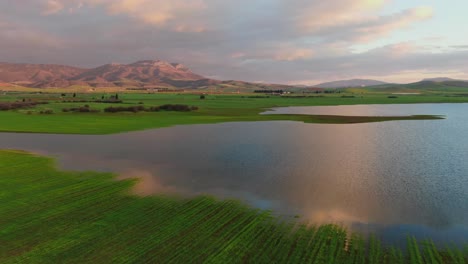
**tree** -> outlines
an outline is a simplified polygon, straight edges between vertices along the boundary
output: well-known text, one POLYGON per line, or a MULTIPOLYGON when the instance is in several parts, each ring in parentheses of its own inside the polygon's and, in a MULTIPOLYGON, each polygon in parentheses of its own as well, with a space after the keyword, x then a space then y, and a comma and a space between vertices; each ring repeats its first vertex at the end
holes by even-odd
POLYGON ((116 92, 115 99, 118 100, 119 98, 119 96, 116 92))
POLYGON ((75 98, 76 97, 76 93, 73 93, 73 97, 75 98))
POLYGON ((201 100, 205 99, 205 95, 201 94, 203 95, 200 95, 200 99, 203 99, 201 100))

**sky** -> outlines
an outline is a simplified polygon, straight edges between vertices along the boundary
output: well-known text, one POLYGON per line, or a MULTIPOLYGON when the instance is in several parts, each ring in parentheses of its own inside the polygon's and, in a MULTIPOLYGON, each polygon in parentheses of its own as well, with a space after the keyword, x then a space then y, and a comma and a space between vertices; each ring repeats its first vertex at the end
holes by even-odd
POLYGON ((367 78, 399 83, 410 82, 433 77, 449 77, 468 80, 468 17, 465 13, 468 8, 468 0, 291 0, 43 0, 0 0, 0 61, 20 63, 44 63, 63 64, 90 68, 109 63, 129 63, 137 61, 158 59, 185 64, 195 72, 204 76, 224 80, 240 80, 258 82, 313 85, 321 82, 357 78, 367 78))

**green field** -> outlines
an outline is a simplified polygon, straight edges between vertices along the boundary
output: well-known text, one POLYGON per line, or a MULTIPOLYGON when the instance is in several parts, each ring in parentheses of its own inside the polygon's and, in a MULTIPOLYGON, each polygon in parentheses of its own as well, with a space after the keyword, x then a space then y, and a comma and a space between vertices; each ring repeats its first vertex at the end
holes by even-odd
POLYGON ((365 104, 397 104, 420 103, 468 103, 468 97, 454 96, 447 94, 431 94, 400 96, 396 98, 388 98, 388 94, 375 93, 352 94, 353 98, 344 98, 345 94, 318 95, 310 94, 304 98, 292 96, 273 96, 262 98, 255 98, 259 95, 209 95, 202 101, 197 94, 119 94, 124 106, 143 105, 147 107, 168 104, 183 104, 199 107, 199 110, 191 112, 123 113, 63 113, 62 108, 78 107, 88 104, 91 108, 101 110, 112 105, 103 103, 63 102, 70 100, 92 100, 101 98, 101 94, 78 94, 75 99, 69 94, 62 99, 58 93, 42 94, 8 93, 0 96, 0 102, 9 102, 26 99, 50 102, 46 105, 40 105, 30 109, 0 111, 0 131, 9 132, 71 133, 76 134, 107 134, 188 124, 203 124, 227 122, 288 120, 312 123, 323 123, 338 124, 376 122, 398 120, 408 120, 439 119, 435 116, 380 117, 370 116, 357 117, 335 116, 303 115, 259 115, 264 111, 273 107, 299 106, 340 105, 365 104), (41 110, 51 110, 55 113, 49 115, 39 114, 41 110))
POLYGON ((130 190, 135 180, 116 181, 113 174, 86 172, 66 172, 56 170, 53 160, 18 151, 0 151, 0 183, 2 187, 0 194, 0 263, 392 263, 466 263, 468 259, 468 244, 462 249, 445 247, 437 249, 431 241, 417 241, 408 237, 408 251, 397 248, 383 248, 379 240, 373 237, 367 240, 356 234, 352 234, 337 226, 329 225, 315 227, 275 217, 270 212, 253 209, 236 201, 226 200, 220 201, 210 197, 201 197, 189 199, 163 196, 137 197, 130 194, 130 190))

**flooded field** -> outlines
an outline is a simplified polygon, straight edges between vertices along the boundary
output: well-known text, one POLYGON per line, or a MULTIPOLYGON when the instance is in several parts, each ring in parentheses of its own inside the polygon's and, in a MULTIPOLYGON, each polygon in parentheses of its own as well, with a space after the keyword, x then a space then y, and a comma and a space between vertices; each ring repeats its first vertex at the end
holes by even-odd
POLYGON ((399 115, 430 114, 447 116, 445 120, 401 121, 368 124, 338 125, 305 124, 297 122, 250 122, 184 126, 113 135, 98 136, 0 133, 0 148, 21 149, 57 157, 61 168, 75 170, 114 171, 124 177, 140 177, 144 179, 134 191, 144 195, 162 193, 188 195, 210 194, 218 197, 240 199, 256 207, 273 210, 276 214, 318 224, 335 223, 364 232, 375 232, 387 243, 404 243, 407 233, 420 238, 429 237, 439 243, 452 241, 460 243, 468 241, 468 104, 422 104, 418 105, 370 105, 319 107, 296 107, 276 109, 273 113, 348 115, 399 115))

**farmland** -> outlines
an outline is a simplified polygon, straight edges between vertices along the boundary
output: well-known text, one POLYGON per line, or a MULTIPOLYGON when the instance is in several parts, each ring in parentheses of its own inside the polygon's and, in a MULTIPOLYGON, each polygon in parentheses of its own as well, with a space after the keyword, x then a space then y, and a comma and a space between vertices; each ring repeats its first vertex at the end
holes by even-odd
POLYGON ((104 263, 244 263, 457 263, 468 262, 468 244, 462 248, 450 247, 436 248, 431 241, 417 241, 409 236, 407 252, 397 248, 383 248, 378 238, 367 239, 335 225, 312 226, 290 220, 281 220, 268 211, 257 210, 232 200, 218 200, 205 196, 190 199, 178 197, 161 196, 137 197, 128 192, 137 180, 115 181, 114 175, 106 173, 58 171, 52 159, 17 151, 0 151, 0 182, 3 187, 0 198, 0 228, 1 232, 0 263, 81 263, 85 262, 104 263))
POLYGON ((353 94, 310 95, 304 96, 261 96, 249 94, 241 95, 207 95, 205 99, 200 99, 200 94, 138 94, 134 93, 120 94, 121 103, 117 104, 98 102, 102 95, 94 93, 80 94, 73 98, 71 93, 63 96, 59 93, 7 93, 0 96, 0 102, 12 102, 26 100, 49 102, 29 109, 21 109, 6 111, 0 111, 0 131, 7 132, 27 132, 77 134, 107 134, 188 124, 204 124, 228 122, 255 121, 275 121, 285 120, 311 123, 340 124, 377 122, 397 120, 411 120, 440 119, 436 116, 363 116, 357 117, 317 115, 260 115, 264 111, 273 107, 372 104, 444 103, 459 103, 468 102, 468 97, 440 94, 409 95, 389 98, 388 94, 375 93, 353 94), (103 112, 106 107, 156 107, 168 104, 177 104, 196 107, 197 111, 184 112, 162 111, 153 113, 143 112, 135 113, 131 112, 109 113, 103 112), (75 109, 87 105, 94 112, 86 113, 64 112, 64 109, 75 109))

